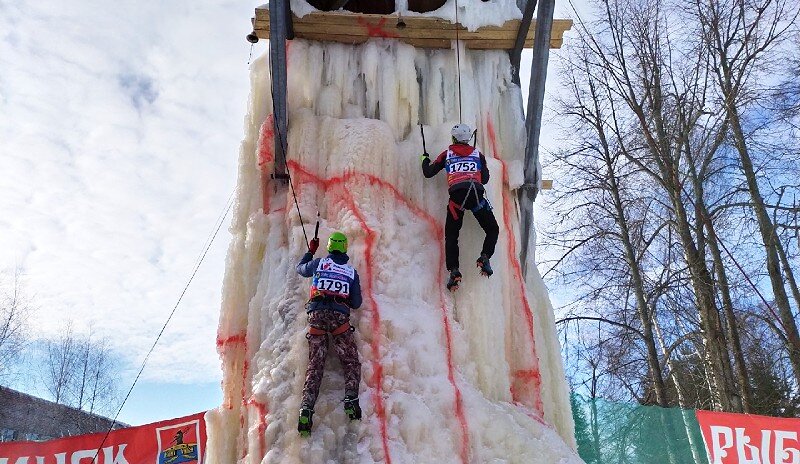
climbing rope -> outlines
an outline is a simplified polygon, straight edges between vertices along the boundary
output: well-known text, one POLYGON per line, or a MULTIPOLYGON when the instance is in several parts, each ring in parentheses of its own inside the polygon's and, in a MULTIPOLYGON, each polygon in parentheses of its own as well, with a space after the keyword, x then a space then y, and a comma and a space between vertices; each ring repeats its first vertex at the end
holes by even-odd
POLYGON ((458 16, 458 0, 455 0, 455 10, 456 32, 456 50, 457 64, 458 86, 458 99, 459 119, 459 123, 462 123, 462 92, 461 77, 460 54, 460 43, 459 32, 460 26, 458 16))
MULTIPOLYGON (((789 335, 789 330, 775 311, 753 281, 752 281, 747 273, 735 258, 723 241, 717 237, 717 242, 722 248, 751 287, 758 296, 764 305, 777 321, 788 337, 789 335)), ((690 195, 685 186, 681 185, 681 190, 696 211, 699 211, 696 203, 690 195)), ((710 224, 712 223, 711 218, 701 211, 700 215, 702 220, 710 224)))
POLYGON ((203 250, 196 261, 192 272, 188 280, 171 311, 167 319, 164 323, 151 347, 147 353, 133 382, 122 402, 115 414, 109 427, 99 445, 94 456, 93 462, 97 462, 98 455, 114 426, 118 424, 117 420, 123 408, 133 391, 140 377, 143 372, 150 357, 181 302, 198 271, 232 206, 235 190, 231 192, 225 207, 218 217, 213 228, 213 232, 209 236, 204 244, 203 250))
MULTIPOLYGON (((296 193, 294 187, 287 161, 287 157, 288 143, 284 143, 283 136, 280 129, 280 125, 276 123, 275 126, 275 131, 278 137, 279 142, 282 149, 283 157, 283 161, 286 168, 286 174, 290 187, 296 209, 303 232, 305 242, 308 248, 309 246, 309 241, 306 232, 296 193)), ((272 109, 273 119, 275 116, 275 105, 274 82, 271 59, 269 59, 270 83, 270 89, 272 100, 272 109)))

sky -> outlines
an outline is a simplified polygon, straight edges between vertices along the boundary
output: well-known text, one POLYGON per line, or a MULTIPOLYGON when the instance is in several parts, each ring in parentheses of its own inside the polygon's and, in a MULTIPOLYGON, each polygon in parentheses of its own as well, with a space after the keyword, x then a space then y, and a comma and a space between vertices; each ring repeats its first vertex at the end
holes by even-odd
MULTIPOLYGON (((10 286, 17 272, 23 292, 35 308, 28 325, 31 339, 57 337, 70 324, 75 332, 107 337, 121 360, 118 374, 122 393, 127 392, 143 360, 180 296, 235 186, 237 157, 247 106, 251 45, 244 40, 257 2, 212 1, 182 2, 154 2, 75 0, 69 2, 0 0, 0 285, 10 286)), ((220 363, 216 352, 215 337, 229 236, 226 220, 118 418, 123 422, 136 425, 210 409, 220 404, 220 363)), ((31 373, 14 386, 46 397, 40 381, 31 373)), ((527 96, 530 53, 523 55, 523 96, 527 96)), ((547 92, 556 92, 557 80, 551 68, 547 92)), ((566 17, 567 7, 559 1, 555 17, 566 17)), ((558 142, 545 132, 542 144, 552 146, 558 142)), ((253 48, 254 57, 267 49, 263 41, 253 48)), ((559 52, 552 53, 553 67, 559 52)))

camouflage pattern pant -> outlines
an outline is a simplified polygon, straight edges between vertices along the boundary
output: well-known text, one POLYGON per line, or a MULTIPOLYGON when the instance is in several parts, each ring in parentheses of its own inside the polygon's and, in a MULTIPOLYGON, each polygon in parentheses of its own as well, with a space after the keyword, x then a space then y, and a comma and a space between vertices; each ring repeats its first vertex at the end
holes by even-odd
MULTIPOLYGON (((357 396, 358 392, 361 374, 361 366, 353 332, 349 330, 339 335, 307 335, 309 346, 309 360, 302 397, 302 407, 312 409, 316 402, 323 375, 328 348, 328 337, 332 339, 334 349, 341 363, 345 380, 345 396, 357 396)), ((336 311, 325 309, 319 309, 308 314, 308 321, 310 326, 329 332, 333 331, 350 320, 348 316, 336 311)))

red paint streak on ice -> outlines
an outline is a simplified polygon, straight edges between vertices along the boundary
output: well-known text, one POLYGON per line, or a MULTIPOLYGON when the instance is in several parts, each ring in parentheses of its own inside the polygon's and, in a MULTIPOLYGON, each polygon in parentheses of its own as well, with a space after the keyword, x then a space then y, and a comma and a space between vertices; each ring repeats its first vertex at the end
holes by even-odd
MULTIPOLYGON (((244 332, 224 337, 218 335, 216 342, 217 350, 223 361, 234 361, 230 363, 234 366, 238 365, 236 361, 244 361, 243 364, 244 369, 247 369, 248 364, 244 359, 247 345, 246 334, 244 332), (228 350, 233 346, 242 348, 237 352, 232 352, 228 350), (228 359, 234 357, 237 359, 228 359), (236 355, 240 353, 240 357, 236 355)), ((223 405, 226 409, 233 409, 233 403, 230 398, 225 398, 223 405)))
POLYGON ((357 17, 358 23, 365 28, 367 33, 370 37, 391 38, 398 38, 399 36, 397 33, 386 29, 387 18, 381 18, 377 23, 373 24, 368 20, 361 17, 357 17))
MULTIPOLYGON (((373 335, 371 345, 374 359, 373 364, 373 381, 376 386, 375 398, 376 410, 381 422, 381 433, 387 464, 391 463, 388 446, 385 411, 382 395, 382 381, 383 369, 380 363, 379 329, 380 325, 380 311, 372 292, 373 260, 372 253, 375 237, 374 230, 369 227, 348 190, 342 188, 348 208, 352 211, 367 234, 365 255, 368 299, 374 309, 372 316, 373 335)), ((294 177, 298 183, 313 182, 322 185, 326 191, 336 186, 344 186, 353 180, 361 180, 390 192, 398 202, 403 204, 417 216, 424 220, 432 230, 432 236, 442 236, 443 230, 435 218, 405 198, 395 186, 375 176, 363 173, 351 172, 324 180, 293 161, 289 161, 288 166, 294 171, 294 177)), ((448 319, 443 288, 444 284, 443 277, 439 278, 440 298, 446 345, 446 358, 448 370, 448 378, 454 390, 455 413, 460 426, 462 436, 460 453, 461 461, 465 463, 469 462, 469 436, 462 395, 456 383, 452 355, 452 330, 448 319)), ((444 264, 444 253, 443 244, 440 240, 439 258, 440 264, 444 264)))
POLYGON ((258 145, 258 163, 261 173, 262 211, 266 213, 269 209, 269 187, 270 175, 269 170, 274 161, 274 138, 275 134, 274 123, 274 114, 269 114, 260 127, 258 145))
POLYGON ((275 133, 274 126, 274 116, 271 112, 261 125, 259 130, 258 149, 258 166, 263 170, 267 168, 268 163, 274 162, 274 137, 275 133))
POLYGON ((372 289, 374 263, 372 255, 375 239, 375 233, 368 225, 356 205, 351 195, 346 195, 346 202, 366 233, 366 241, 365 254, 366 268, 367 298, 374 309, 371 313, 371 322, 373 330, 371 341, 371 347, 374 359, 378 361, 373 363, 373 374, 372 381, 376 388, 374 396, 376 413, 380 418, 380 424, 383 449, 387 464, 391 464, 391 457, 389 453, 385 406, 382 393, 383 375, 383 367, 380 361, 381 357, 380 350, 380 311, 372 289))
MULTIPOLYGON (((535 343, 535 337, 533 315, 526 293, 522 276, 521 266, 517 256, 516 243, 513 232, 510 213, 513 205, 508 192, 504 187, 503 192, 503 219, 507 235, 508 253, 508 259, 512 266, 514 277, 518 284, 518 290, 523 307, 523 315, 530 337, 533 367, 528 371, 517 371, 521 372, 535 372, 535 375, 528 375, 521 378, 530 383, 533 389, 533 407, 538 413, 543 414, 543 406, 541 396, 541 381, 539 373, 538 356, 535 343)), ((492 156, 501 163, 503 176, 503 183, 508 186, 508 176, 507 167, 500 157, 494 126, 491 118, 487 114, 486 118, 487 134, 490 140, 492 151, 492 156)), ((519 392, 513 386, 517 376, 515 372, 511 390, 512 399, 517 402, 519 392)))
MULTIPOLYGON (((245 332, 225 337, 218 337, 216 343, 218 352, 224 361, 233 361, 233 367, 237 366, 237 361, 241 362, 241 377, 242 381, 240 393, 242 399, 250 396, 248 389, 249 382, 248 381, 250 364, 247 358, 247 337, 245 332), (238 348, 233 352, 228 351, 232 346, 238 348), (234 357, 236 359, 227 359, 234 357)), ((239 417, 240 429, 244 429, 246 421, 245 413, 245 409, 241 408, 239 417)), ((226 398, 223 405, 227 409, 233 409, 233 404, 230 398, 226 398)), ((251 402, 242 402, 246 405, 251 404, 251 402)))
POLYGON ((267 449, 266 437, 265 432, 267 427, 266 416, 268 412, 267 404, 257 400, 252 396, 243 404, 255 408, 258 415, 258 428, 260 457, 259 462, 265 456, 267 449))
POLYGON ((240 333, 235 335, 224 338, 217 338, 216 343, 218 350, 224 349, 227 345, 231 345, 235 344, 246 343, 246 333, 240 333))

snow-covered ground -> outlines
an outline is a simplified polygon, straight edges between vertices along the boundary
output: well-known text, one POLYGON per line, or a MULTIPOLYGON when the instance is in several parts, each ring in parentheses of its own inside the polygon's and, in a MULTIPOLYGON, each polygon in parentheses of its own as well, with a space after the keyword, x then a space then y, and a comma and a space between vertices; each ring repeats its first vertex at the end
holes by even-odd
POLYGON ((307 359, 305 302, 310 284, 293 270, 306 248, 302 227, 289 188, 268 178, 274 163, 269 72, 266 55, 253 62, 251 101, 240 157, 238 189, 217 343, 222 360, 224 405, 208 413, 210 463, 539 463, 548 464, 581 462, 574 450, 573 426, 558 341, 547 291, 532 262, 527 282, 522 281, 519 262, 518 210, 514 188, 521 184, 525 137, 520 88, 512 83, 508 55, 502 51, 461 51, 462 121, 478 129, 477 146, 486 154, 492 176, 487 191, 501 229, 491 279, 482 278, 472 266, 484 235, 470 214, 461 232, 462 287, 454 296, 445 289, 443 234, 447 197, 445 175, 424 179, 419 168, 422 145, 418 122, 423 122, 428 151, 435 157, 449 142, 449 130, 459 119, 457 66, 454 50, 421 50, 390 40, 374 40, 360 46, 312 43, 294 39, 288 47, 289 112, 288 163, 307 235, 311 236, 319 213, 321 241, 337 228, 349 235, 351 261, 361 276, 365 304, 352 314, 363 368, 360 397, 365 419, 349 424, 342 409, 343 381, 338 360, 331 354, 315 412, 312 436, 304 439, 295 431, 307 359))

